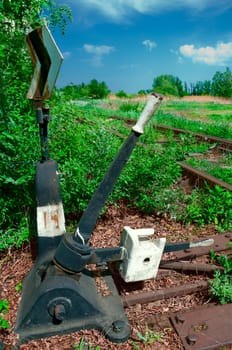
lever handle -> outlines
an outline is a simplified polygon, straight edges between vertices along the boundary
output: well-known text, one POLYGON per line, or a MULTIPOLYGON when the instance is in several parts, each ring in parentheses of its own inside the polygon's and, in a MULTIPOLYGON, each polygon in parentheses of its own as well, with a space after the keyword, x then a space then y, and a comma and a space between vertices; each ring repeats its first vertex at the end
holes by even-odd
POLYGON ((143 134, 144 130, 144 128, 152 116, 159 106, 163 98, 162 95, 155 93, 153 93, 148 99, 146 104, 139 118, 136 123, 132 128, 132 130, 140 134, 143 134))

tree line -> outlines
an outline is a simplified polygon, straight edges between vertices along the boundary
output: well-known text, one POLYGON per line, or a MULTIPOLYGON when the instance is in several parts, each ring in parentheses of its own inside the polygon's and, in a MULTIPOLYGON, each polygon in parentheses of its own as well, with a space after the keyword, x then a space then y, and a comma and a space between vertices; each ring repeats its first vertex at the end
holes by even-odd
MULTIPOLYGON (((198 81, 189 85, 185 82, 183 83, 179 78, 169 74, 165 74, 157 76, 153 80, 152 89, 140 90, 137 93, 145 95, 154 91, 158 92, 164 95, 170 95, 180 97, 188 95, 207 95, 224 97, 228 98, 232 97, 232 74, 228 66, 224 72, 217 71, 213 76, 212 80, 198 81)), ((109 94, 111 92, 107 85, 104 81, 100 82, 93 78, 88 84, 82 82, 81 84, 77 85, 71 83, 64 87, 59 89, 67 97, 72 99, 83 98, 95 98, 97 99, 106 98, 109 94)), ((119 97, 131 97, 123 90, 119 90, 115 95, 119 97)))

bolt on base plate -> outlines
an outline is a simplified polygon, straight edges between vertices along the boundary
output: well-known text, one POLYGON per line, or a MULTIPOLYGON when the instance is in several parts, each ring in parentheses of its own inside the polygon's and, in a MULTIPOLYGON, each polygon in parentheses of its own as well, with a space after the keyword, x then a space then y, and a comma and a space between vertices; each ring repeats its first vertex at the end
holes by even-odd
POLYGON ((90 270, 84 269, 81 275, 68 275, 58 270, 52 265, 47 268, 45 278, 38 284, 41 273, 40 268, 35 264, 31 271, 24 282, 22 298, 16 324, 15 331, 19 336, 19 344, 23 344, 33 339, 37 339, 47 337, 54 335, 61 335, 85 329, 95 329, 103 332, 110 341, 117 343, 125 342, 130 337, 130 328, 128 320, 125 314, 121 300, 108 268, 102 274, 105 284, 108 288, 109 293, 103 296, 97 287, 94 275, 90 270))
POLYGON ((170 318, 174 328, 181 339, 185 350, 200 350, 217 349, 220 347, 232 344, 232 308, 232 304, 222 305, 213 305, 181 313, 173 314, 170 318))

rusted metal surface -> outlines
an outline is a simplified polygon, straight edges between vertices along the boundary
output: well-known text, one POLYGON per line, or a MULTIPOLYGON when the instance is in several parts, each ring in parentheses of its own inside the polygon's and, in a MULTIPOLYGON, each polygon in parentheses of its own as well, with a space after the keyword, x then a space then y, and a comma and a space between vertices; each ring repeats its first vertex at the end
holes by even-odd
POLYGON ((214 244, 209 247, 200 247, 184 250, 186 251, 179 251, 175 252, 175 255, 176 259, 181 260, 185 260, 192 259, 196 257, 209 254, 211 250, 215 252, 224 251, 228 250, 229 248, 228 244, 232 242, 232 232, 227 232, 229 233, 214 235, 207 238, 213 238, 214 240, 214 244))
POLYGON ((160 289, 155 291, 147 292, 136 294, 126 295, 121 297, 123 302, 124 307, 133 306, 131 305, 140 304, 145 304, 159 300, 167 299, 173 297, 182 296, 205 290, 207 290, 209 286, 208 282, 204 281, 199 281, 198 283, 182 285, 180 286, 169 288, 160 289))
POLYGON ((185 170, 195 175, 202 179, 212 183, 216 185, 218 185, 232 192, 232 185, 229 184, 207 173, 201 171, 183 162, 178 162, 179 165, 185 170))
POLYGON ((174 328, 181 339, 185 350, 198 350, 217 349, 220 347, 232 344, 232 304, 228 304, 226 305, 211 305, 208 307, 203 307, 195 310, 173 314, 170 318, 174 328))
POLYGON ((228 149, 228 148, 232 149, 232 140, 222 138, 210 135, 206 135, 198 133, 188 130, 176 128, 164 125, 160 125, 158 124, 156 125, 155 125, 157 129, 164 130, 169 130, 174 132, 175 133, 179 133, 190 134, 201 140, 211 142, 215 142, 220 144, 221 145, 222 145, 228 149))
POLYGON ((50 98, 52 91, 59 73, 60 68, 62 63, 63 57, 52 36, 47 26, 45 25, 34 30, 27 34, 26 39, 33 65, 34 65, 34 71, 32 80, 27 96, 28 99, 38 100, 50 98))
POLYGON ((184 272, 195 272, 196 274, 201 273, 206 273, 211 274, 215 272, 215 270, 223 270, 223 267, 218 266, 209 264, 197 263, 188 262, 184 261, 177 261, 173 262, 162 262, 160 266, 163 269, 169 269, 184 272))
MULTIPOLYGON (((223 149, 227 151, 232 150, 232 140, 222 138, 210 135, 207 135, 198 133, 188 130, 173 127, 165 125, 161 125, 156 123, 151 124, 156 128, 160 130, 165 130, 172 131, 176 134, 180 134, 180 133, 192 135, 201 140, 210 142, 211 143, 218 143, 223 149)), ((121 116, 112 116, 109 118, 120 120, 122 120, 128 124, 133 124, 134 120, 135 119, 129 118, 125 118, 121 116)))

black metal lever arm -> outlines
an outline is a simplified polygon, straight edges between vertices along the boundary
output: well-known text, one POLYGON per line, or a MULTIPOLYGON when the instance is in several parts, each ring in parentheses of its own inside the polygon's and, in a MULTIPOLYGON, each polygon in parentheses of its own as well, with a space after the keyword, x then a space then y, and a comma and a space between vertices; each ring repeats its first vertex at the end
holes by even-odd
POLYGON ((152 94, 149 99, 137 122, 133 128, 131 133, 126 140, 119 151, 102 181, 93 195, 89 203, 87 208, 84 212, 79 222, 76 234, 81 234, 84 239, 85 243, 87 243, 92 233, 94 228, 100 212, 103 207, 117 180, 122 170, 127 162, 138 139, 141 134, 143 134, 144 128, 160 104, 162 97, 157 94, 152 94))
POLYGON ((57 264, 65 269, 68 265, 74 272, 81 271, 90 257, 90 251, 88 243, 94 228, 100 212, 113 188, 123 168, 128 160, 135 145, 139 137, 143 133, 145 125, 146 125, 162 101, 162 96, 154 93, 149 98, 146 105, 134 127, 113 161, 108 171, 96 190, 80 220, 77 228, 71 239, 64 236, 55 252, 54 260, 57 264), (70 256, 75 257, 75 253, 78 258, 79 266, 76 261, 70 262, 70 256), (84 257, 81 262, 80 256, 84 257))

